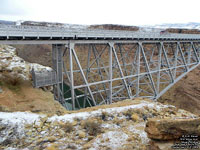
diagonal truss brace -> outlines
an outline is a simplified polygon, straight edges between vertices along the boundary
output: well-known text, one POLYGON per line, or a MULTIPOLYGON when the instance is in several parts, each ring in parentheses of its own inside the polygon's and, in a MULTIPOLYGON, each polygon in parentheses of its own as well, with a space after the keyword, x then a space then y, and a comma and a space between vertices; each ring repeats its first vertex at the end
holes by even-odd
POLYGON ((128 98, 131 98, 131 93, 129 88, 128 87, 126 80, 125 80, 123 72, 120 64, 117 56, 116 51, 114 47, 114 43, 109 43, 111 47, 115 58, 120 72, 121 77, 127 92, 128 96, 128 98))
POLYGON ((148 74, 151 84, 152 87, 154 92, 154 96, 156 97, 157 96, 157 92, 155 86, 152 75, 150 72, 150 70, 146 56, 141 42, 140 41, 139 45, 141 48, 141 50, 143 57, 147 72, 148 72, 148 74))
POLYGON ((81 72, 81 74, 83 78, 87 88, 88 88, 88 91, 95 106, 96 104, 96 102, 93 95, 87 80, 84 73, 78 58, 76 53, 73 47, 71 50, 74 56, 75 60, 78 65, 79 68, 81 72))
POLYGON ((167 55, 166 50, 165 50, 163 42, 160 42, 163 52, 165 59, 166 60, 169 73, 171 80, 172 84, 174 81, 174 80, 171 68, 170 67, 169 61, 167 55))

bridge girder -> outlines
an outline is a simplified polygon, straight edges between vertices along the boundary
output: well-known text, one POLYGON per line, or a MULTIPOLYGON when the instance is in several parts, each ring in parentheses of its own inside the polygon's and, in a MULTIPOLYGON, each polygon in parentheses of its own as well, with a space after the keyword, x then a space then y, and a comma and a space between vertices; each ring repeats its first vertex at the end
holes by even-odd
POLYGON ((188 41, 166 41, 149 42, 143 41, 131 42, 109 41, 105 42, 92 41, 94 42, 82 41, 77 41, 73 40, 65 45, 65 49, 61 52, 63 56, 62 61, 63 71, 62 69, 63 80, 62 84, 69 85, 70 88, 67 92, 63 87, 65 86, 55 85, 59 92, 55 92, 58 98, 67 109, 73 109, 105 104, 109 104, 121 100, 139 97, 144 97, 156 100, 162 95, 185 75, 200 64, 200 45, 198 42, 188 41), (65 96, 66 92, 70 97, 65 96))

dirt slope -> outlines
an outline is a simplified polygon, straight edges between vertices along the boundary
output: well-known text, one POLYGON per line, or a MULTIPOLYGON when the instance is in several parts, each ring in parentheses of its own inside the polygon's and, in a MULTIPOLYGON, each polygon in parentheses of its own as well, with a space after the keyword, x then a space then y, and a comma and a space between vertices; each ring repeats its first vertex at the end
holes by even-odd
POLYGON ((55 114, 62 114, 66 112, 66 111, 58 102, 54 100, 53 96, 50 92, 46 92, 41 89, 34 89, 30 83, 27 83, 25 84, 20 85, 20 89, 16 90, 12 90, 4 86, 2 87, 3 91, 4 92, 0 93, 0 111, 28 111, 40 113, 55 114))
POLYGON ((200 114, 200 78, 199 80, 200 74, 200 67, 198 67, 191 72, 189 73, 182 79, 173 87, 162 96, 159 100, 160 102, 174 105, 179 108, 184 109, 193 113, 200 114))
POLYGON ((45 66, 50 66, 52 65, 51 52, 51 45, 13 45, 14 48, 15 46, 18 56, 22 58, 26 61, 32 63, 37 63, 41 64, 45 66))

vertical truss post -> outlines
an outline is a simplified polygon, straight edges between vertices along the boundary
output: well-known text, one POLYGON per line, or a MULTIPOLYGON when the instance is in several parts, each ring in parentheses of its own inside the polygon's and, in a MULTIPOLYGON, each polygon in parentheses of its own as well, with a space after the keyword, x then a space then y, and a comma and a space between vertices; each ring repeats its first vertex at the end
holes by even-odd
POLYGON ((60 84, 63 84, 63 74, 62 70, 63 66, 63 59, 62 61, 63 51, 62 52, 63 45, 61 44, 53 44, 52 47, 52 56, 53 66, 53 70, 57 71, 56 72, 57 81, 57 85, 54 87, 54 96, 57 95, 57 100, 61 103, 63 104, 64 103, 63 88, 60 87, 60 84), (55 90, 56 87, 57 90, 55 90))
POLYGON ((113 75, 112 64, 113 64, 112 61, 112 53, 114 45, 114 43, 109 43, 110 48, 109 49, 109 102, 111 105, 112 101, 112 73, 113 75))
POLYGON ((146 56, 141 42, 139 42, 139 46, 141 47, 141 51, 143 56, 145 65, 148 75, 149 79, 151 83, 151 85, 153 89, 154 93, 154 97, 158 96, 157 95, 157 92, 155 86, 152 75, 150 72, 150 70, 146 56))
POLYGON ((174 55, 175 59, 174 57, 174 70, 173 74, 174 80, 176 77, 176 71, 177 67, 178 53, 178 48, 179 50, 178 45, 176 45, 176 49, 174 55))
POLYGON ((73 59, 72 55, 74 47, 74 43, 69 43, 69 58, 70 72, 70 81, 71 95, 72 106, 72 110, 75 110, 75 99, 74 84, 73 69, 73 59))
POLYGON ((139 86, 140 88, 140 55, 141 47, 139 46, 139 42, 138 45, 136 56, 137 62, 136 61, 137 66, 136 70, 137 76, 136 89, 136 97, 139 97, 140 90, 139 86))
POLYGON ((157 93, 161 92, 160 91, 160 77, 161 71, 160 73, 161 66, 162 54, 162 50, 160 42, 157 46, 158 52, 158 68, 157 81, 157 93))

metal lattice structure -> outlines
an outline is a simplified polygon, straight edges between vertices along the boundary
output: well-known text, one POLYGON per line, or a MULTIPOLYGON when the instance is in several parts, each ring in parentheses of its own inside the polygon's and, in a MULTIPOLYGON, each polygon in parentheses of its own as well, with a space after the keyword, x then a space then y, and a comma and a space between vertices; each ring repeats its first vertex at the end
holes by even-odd
POLYGON ((33 81, 33 85, 36 89, 37 88, 45 86, 50 86, 58 83, 57 79, 57 75, 55 71, 38 72, 35 72, 34 69, 31 71, 33 81))
MULTIPOLYGON (((156 100, 185 75, 200 64, 200 44, 197 42, 191 42, 169 41, 163 42, 159 41, 151 42, 142 41, 136 42, 137 41, 128 42, 112 41, 102 42, 96 41, 92 42, 84 41, 73 41, 68 44, 67 49, 65 49, 63 57, 64 77, 63 79, 65 84, 70 85, 71 97, 61 100, 63 101, 72 104, 72 109, 85 107, 85 105, 90 106, 105 104, 109 104, 115 101, 123 100, 128 98, 130 99, 138 97, 144 97, 156 100), (82 91, 82 94, 76 95, 75 89, 76 90, 82 91), (78 104, 82 101, 82 104, 78 104)), ((61 89, 61 94, 68 92, 61 89)))
MULTIPOLYGON (((11 44, 52 44, 52 51, 53 71, 52 73, 57 77, 49 76, 44 77, 48 79, 48 85, 54 85, 54 95, 57 100, 68 109, 75 109, 98 105, 107 104, 129 98, 144 97, 156 100, 162 95, 185 75, 200 64, 200 35, 182 34, 173 34, 147 33, 146 34, 138 32, 122 31, 86 30, 58 29, 26 27, 27 28, 17 27, 13 28, 6 33, 5 28, 3 32, 0 26, 0 43, 11 44)), ((39 78, 37 78, 37 74, 34 74, 38 87, 46 84, 39 78)))

